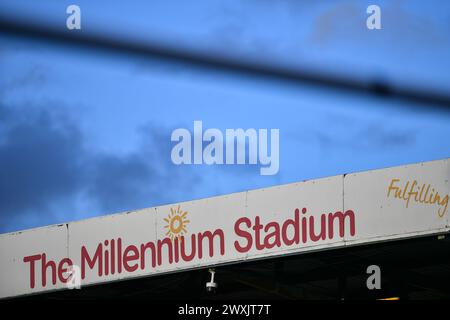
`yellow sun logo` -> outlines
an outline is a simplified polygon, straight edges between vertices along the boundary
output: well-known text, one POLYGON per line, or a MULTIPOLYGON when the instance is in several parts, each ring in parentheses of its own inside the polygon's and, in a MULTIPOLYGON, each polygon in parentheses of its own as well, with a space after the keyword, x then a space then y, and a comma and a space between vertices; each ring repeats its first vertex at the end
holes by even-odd
POLYGON ((170 209, 171 213, 163 220, 168 223, 163 227, 169 230, 164 234, 172 240, 177 237, 184 235, 187 231, 186 226, 190 221, 186 218, 188 212, 181 210, 179 205, 176 209, 172 208, 170 209))

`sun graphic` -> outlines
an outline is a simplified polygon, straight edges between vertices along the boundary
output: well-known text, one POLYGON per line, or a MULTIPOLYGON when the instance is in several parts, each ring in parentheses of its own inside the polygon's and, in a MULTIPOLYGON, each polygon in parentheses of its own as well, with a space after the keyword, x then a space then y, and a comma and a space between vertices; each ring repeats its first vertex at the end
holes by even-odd
POLYGON ((163 218, 167 223, 164 228, 168 229, 165 235, 168 236, 172 240, 177 237, 184 235, 187 231, 186 226, 190 221, 186 217, 188 212, 181 210, 179 205, 176 209, 172 208, 170 209, 171 211, 167 218, 163 218))

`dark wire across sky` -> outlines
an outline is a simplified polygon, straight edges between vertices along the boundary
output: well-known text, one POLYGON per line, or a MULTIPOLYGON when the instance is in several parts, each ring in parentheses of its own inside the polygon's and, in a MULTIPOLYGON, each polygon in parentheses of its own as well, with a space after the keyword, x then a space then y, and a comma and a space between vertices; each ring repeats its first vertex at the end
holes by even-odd
POLYGON ((426 91, 408 87, 392 86, 385 81, 378 80, 368 81, 363 81, 349 77, 339 77, 319 72, 303 71, 296 68, 291 69, 286 67, 226 57, 225 55, 215 55, 163 44, 153 41, 140 42, 117 38, 100 34, 87 33, 83 31, 70 31, 63 29, 58 29, 31 22, 26 22, 5 17, 0 17, 0 33, 11 36, 19 37, 65 45, 74 46, 91 50, 98 50, 106 52, 138 56, 149 59, 157 59, 169 63, 176 63, 183 64, 198 68, 215 70, 297 84, 319 86, 342 90, 355 93, 365 93, 385 97, 389 97, 424 106, 442 109, 446 111, 450 110, 450 95, 443 93, 426 91))

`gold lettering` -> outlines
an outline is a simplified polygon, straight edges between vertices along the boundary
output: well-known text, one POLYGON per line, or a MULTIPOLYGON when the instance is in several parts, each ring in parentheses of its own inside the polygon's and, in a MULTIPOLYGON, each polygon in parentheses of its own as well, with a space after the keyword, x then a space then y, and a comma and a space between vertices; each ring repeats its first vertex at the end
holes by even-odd
POLYGON ((394 198, 395 196, 395 190, 398 190, 398 187, 394 187, 394 183, 400 181, 399 179, 392 179, 388 189, 388 192, 387 197, 391 196, 390 195, 391 190, 394 190, 394 198))
POLYGON ((438 202, 440 206, 444 206, 443 211, 442 209, 442 214, 441 211, 439 208, 438 213, 439 217, 443 217, 447 210, 449 198, 449 195, 447 195, 443 198, 442 202, 438 202))
POLYGON ((387 198, 391 197, 391 192, 393 192, 393 197, 401 200, 405 201, 405 207, 409 209, 410 202, 420 203, 430 205, 438 205, 438 216, 442 218, 447 211, 448 207, 449 195, 441 196, 438 191, 429 184, 425 184, 419 185, 418 180, 407 181, 403 189, 398 186, 400 179, 394 178, 390 181, 387 192, 387 198))
POLYGON ((425 193, 424 199, 425 201, 424 202, 425 204, 429 204, 430 203, 426 200, 430 187, 430 185, 428 185, 425 193))

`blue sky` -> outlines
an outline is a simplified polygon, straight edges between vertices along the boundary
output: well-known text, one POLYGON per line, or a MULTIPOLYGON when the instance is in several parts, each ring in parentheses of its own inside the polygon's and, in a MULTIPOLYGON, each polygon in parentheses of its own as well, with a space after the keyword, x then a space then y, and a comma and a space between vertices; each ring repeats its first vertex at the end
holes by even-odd
MULTIPOLYGON (((426 105, 418 107, 401 101, 310 86, 296 86, 158 62, 57 46, 0 36, 0 126, 0 233, 122 211, 332 175, 448 157, 450 148, 450 113, 426 105), (280 128, 280 172, 274 176, 259 176, 259 166, 174 166, 170 159, 171 131, 182 126, 192 131, 194 120, 202 120, 205 128, 280 128)), ((408 86, 449 93, 450 87, 450 3, 445 1, 208 1, 185 2, 175 1, 49 1, 3 0, 0 4, 0 14, 36 21, 65 29, 66 7, 74 2, 82 8, 82 32, 101 32, 142 41, 149 39, 232 57, 352 77, 364 82, 381 79, 394 86, 408 86), (379 4, 382 11, 382 30, 370 31, 365 28, 366 6, 373 3, 379 4)))

